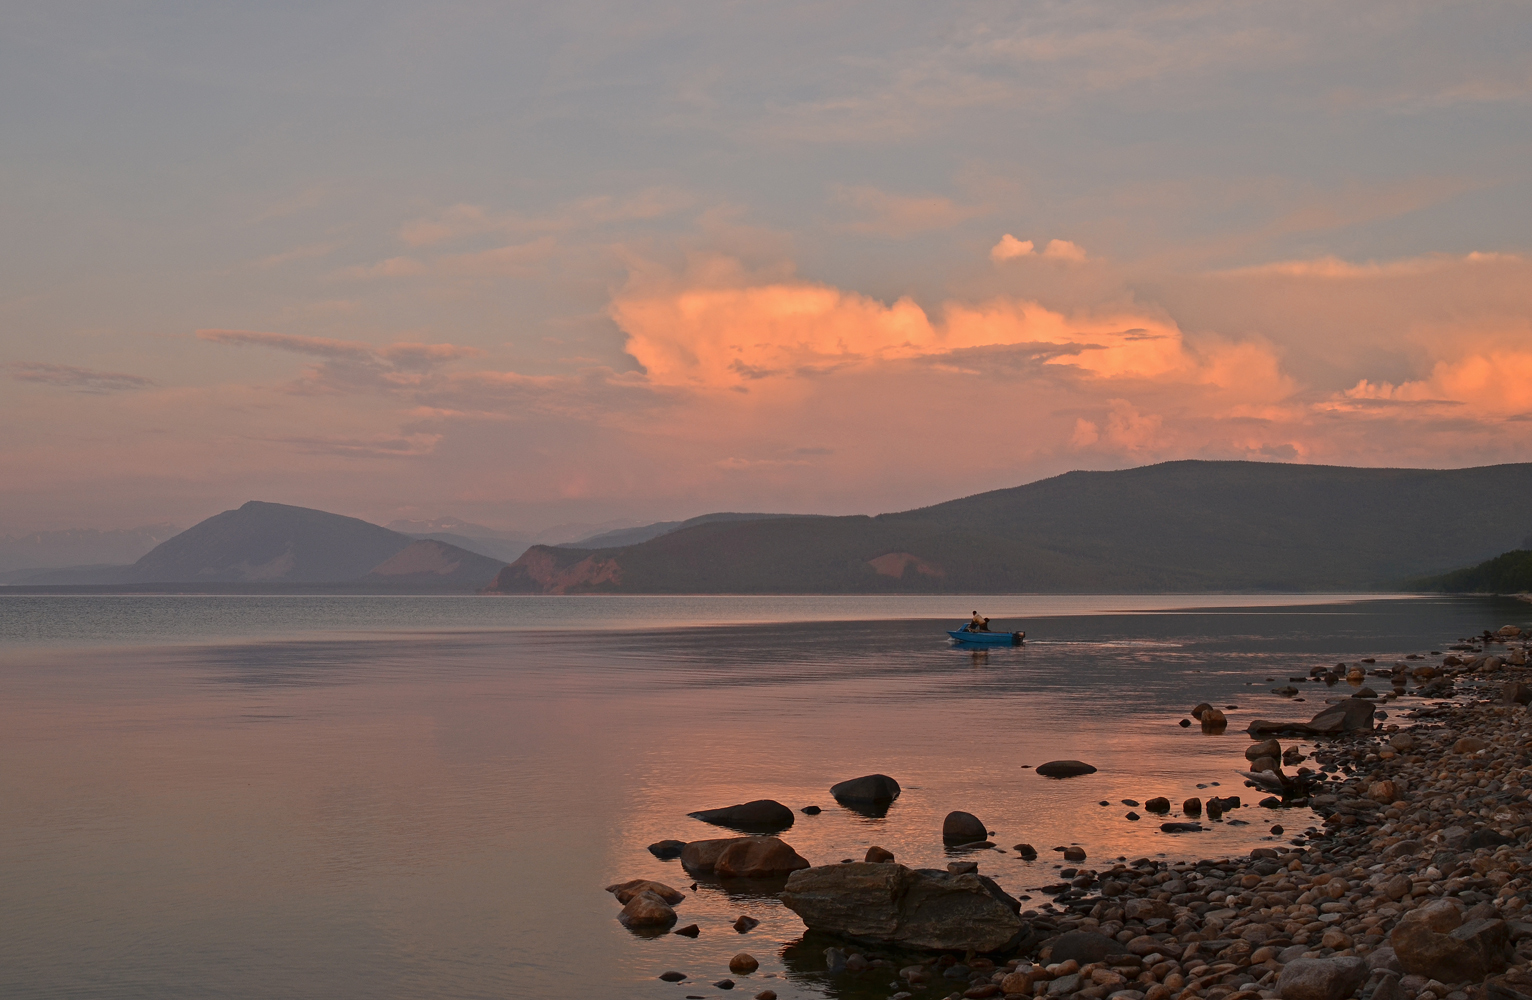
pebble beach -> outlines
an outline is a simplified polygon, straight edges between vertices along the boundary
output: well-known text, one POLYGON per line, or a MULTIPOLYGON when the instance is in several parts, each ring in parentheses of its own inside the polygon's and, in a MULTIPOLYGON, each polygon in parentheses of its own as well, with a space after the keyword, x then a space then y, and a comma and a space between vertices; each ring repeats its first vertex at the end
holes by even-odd
MULTIPOLYGON (((1266 842, 1244 856, 1175 861, 1121 858, 1099 864, 1076 849, 1063 855, 1057 882, 1017 893, 1023 931, 1006 949, 926 952, 810 934, 791 951, 801 967, 825 970, 848 994, 910 998, 1058 997, 1079 1000, 1448 1000, 1513 1000, 1532 992, 1532 847, 1532 723, 1527 634, 1510 625, 1387 665, 1367 660, 1315 669, 1274 693, 1288 695, 1325 685, 1332 718, 1366 718, 1365 726, 1319 733, 1300 721, 1250 722, 1248 739, 1230 743, 1231 763, 1248 771, 1248 794, 1189 800, 1172 817, 1164 799, 1142 804, 1170 833, 1224 816, 1271 830, 1266 842), (1305 806, 1323 821, 1302 831, 1285 829, 1284 817, 1305 806)), ((723 978, 710 985, 773 1000, 777 991, 723 978)), ((984 862, 949 864, 951 878, 974 877, 984 862)), ((875 848, 864 863, 846 868, 895 868, 875 848)), ((1221 725, 1220 714, 1197 706, 1200 725, 1221 725)), ((756 959, 742 952, 732 971, 752 970, 756 959)), ((807 870, 789 878, 788 899, 810 874, 807 870)), ((668 971, 677 986, 701 985, 680 972, 668 971)))

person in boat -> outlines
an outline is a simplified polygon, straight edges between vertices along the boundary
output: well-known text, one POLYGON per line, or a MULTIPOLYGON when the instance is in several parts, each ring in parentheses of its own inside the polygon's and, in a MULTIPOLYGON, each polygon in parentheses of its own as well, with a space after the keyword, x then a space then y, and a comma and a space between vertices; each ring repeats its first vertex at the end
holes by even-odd
POLYGON ((982 616, 975 610, 972 615, 968 630, 972 632, 989 632, 989 619, 982 616))

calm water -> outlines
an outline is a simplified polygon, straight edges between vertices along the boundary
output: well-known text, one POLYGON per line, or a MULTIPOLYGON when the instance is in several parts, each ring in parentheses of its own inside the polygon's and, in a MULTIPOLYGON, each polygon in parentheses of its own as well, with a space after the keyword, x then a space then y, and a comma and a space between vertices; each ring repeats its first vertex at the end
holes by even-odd
MULTIPOLYGON (((857 857, 876 842, 910 865, 944 865, 940 818, 959 807, 983 817, 1002 848, 1027 840, 1043 854, 1032 864, 1005 850, 980 853, 981 868, 1017 896, 1054 879, 1052 847, 1079 842, 1095 865, 1119 856, 1220 856, 1260 845, 1273 814, 1245 808, 1208 833, 1172 837, 1126 819, 1117 799, 1238 793, 1249 718, 1306 716, 1349 689, 1304 685, 1305 704, 1289 705, 1268 689, 1319 664, 1429 651, 1477 630, 1532 618, 1528 605, 1494 599, 1186 598, 340 598, 336 597, 0 597, 0 997, 746 997, 770 987, 784 997, 888 996, 887 977, 833 983, 791 949, 803 926, 771 898, 730 895, 648 855, 650 841, 730 835, 685 813, 760 797, 826 808, 782 835, 815 864, 857 857), (702 936, 640 938, 621 928, 606 883, 652 876, 689 892, 678 911, 702 936), (941 628, 975 607, 1031 634, 1028 646, 975 654, 948 646, 941 628), (828 784, 875 770, 895 775, 906 790, 884 819, 868 819, 834 806, 828 784), (672 967, 711 982, 741 949, 762 961, 733 994, 653 978, 672 967), (1239 705, 1222 737, 1175 725, 1194 702, 1239 705), (1067 756, 1094 762, 1100 773, 1063 782, 1038 778, 1028 766, 1067 756), (743 937, 728 926, 743 912, 763 922, 743 937)), ((1279 816, 1291 836, 1313 822, 1297 810, 1279 816)))

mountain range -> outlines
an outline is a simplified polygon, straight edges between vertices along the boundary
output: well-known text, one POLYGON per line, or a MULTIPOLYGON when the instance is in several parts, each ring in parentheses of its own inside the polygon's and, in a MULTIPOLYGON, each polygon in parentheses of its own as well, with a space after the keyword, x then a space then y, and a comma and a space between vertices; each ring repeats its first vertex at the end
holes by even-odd
POLYGON ((1115 472, 1073 472, 1015 488, 992 491, 912 511, 874 516, 833 516, 704 521, 635 543, 601 547, 534 546, 497 576, 490 593, 1089 593, 1347 591, 1393 589, 1513 549, 1532 529, 1532 463, 1452 470, 1372 469, 1249 462, 1179 461, 1115 472))

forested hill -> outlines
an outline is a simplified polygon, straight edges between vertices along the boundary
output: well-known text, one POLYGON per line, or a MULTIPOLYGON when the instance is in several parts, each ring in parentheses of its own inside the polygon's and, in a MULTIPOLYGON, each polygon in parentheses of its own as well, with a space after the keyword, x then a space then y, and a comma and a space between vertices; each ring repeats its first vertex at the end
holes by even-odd
POLYGON ((491 593, 914 593, 1335 591, 1390 589, 1516 548, 1532 531, 1532 463, 1456 470, 1371 469, 1242 462, 1180 461, 1116 472, 1076 472, 910 511, 876 516, 820 517, 703 523, 633 545, 595 550, 535 546, 498 575, 491 593))

